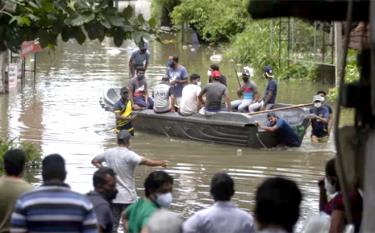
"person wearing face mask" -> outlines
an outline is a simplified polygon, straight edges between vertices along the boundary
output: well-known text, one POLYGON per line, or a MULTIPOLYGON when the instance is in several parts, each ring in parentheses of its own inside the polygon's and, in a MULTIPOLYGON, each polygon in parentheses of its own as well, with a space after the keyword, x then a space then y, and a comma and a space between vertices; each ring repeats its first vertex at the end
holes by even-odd
MULTIPOLYGON (((329 216, 329 232, 343 232, 346 222, 343 195, 342 195, 338 177, 335 166, 336 160, 335 158, 329 160, 326 164, 325 171, 325 178, 318 182, 319 188, 319 210, 324 214, 329 216), (328 201, 327 193, 333 197, 328 201)), ((349 193, 349 199, 350 201, 352 218, 354 226, 354 232, 359 232, 362 216, 363 201, 362 196, 358 188, 353 191, 349 193)))
POLYGON ((328 109, 324 106, 323 107, 324 98, 319 95, 315 95, 313 98, 313 106, 310 110, 310 114, 309 116, 311 120, 312 131, 311 138, 311 142, 316 143, 324 143, 328 141, 328 125, 329 113, 328 109))
POLYGON ((105 162, 107 166, 115 171, 117 184, 116 185, 119 192, 113 201, 111 206, 113 215, 114 223, 113 232, 117 232, 122 211, 137 200, 137 196, 134 177, 135 169, 138 165, 157 166, 167 167, 168 161, 164 160, 153 160, 140 156, 131 150, 129 149, 131 136, 126 130, 121 130, 117 136, 117 142, 118 146, 107 150, 94 158, 91 162, 95 167, 99 168, 103 167, 103 163, 105 162))
POLYGON ((163 171, 154 171, 149 174, 144 183, 145 193, 145 197, 140 199, 135 203, 131 205, 123 212, 122 217, 124 228, 130 233, 138 233, 142 232, 147 229, 147 225, 150 218, 159 208, 170 208, 172 200, 172 196, 173 178, 167 173, 163 171))
POLYGON ((188 116, 198 112, 199 108, 200 109, 198 97, 200 92, 201 92, 200 81, 200 76, 197 74, 193 74, 191 75, 190 76, 190 84, 186 86, 183 88, 181 100, 179 108, 179 113, 184 116, 188 116))
MULTIPOLYGON (((211 64, 208 70, 207 74, 209 78, 209 83, 213 82, 212 71, 216 71, 220 72, 220 70, 219 66, 216 64, 211 64)), ((227 81, 226 77, 222 74, 220 73, 221 75, 220 74, 219 82, 226 86, 227 86, 227 81)))
POLYGON ((93 181, 94 191, 89 192, 87 195, 88 199, 92 202, 97 219, 97 224, 99 232, 103 233, 108 232, 112 232, 113 224, 113 218, 111 209, 110 204, 116 196, 118 192, 116 188, 116 180, 114 171, 110 168, 102 167, 95 172, 93 176, 93 181))
POLYGON ((168 65, 167 72, 166 74, 169 79, 170 84, 173 88, 173 92, 176 100, 177 105, 179 105, 181 100, 182 92, 182 91, 184 87, 188 82, 188 73, 185 67, 179 64, 179 58, 176 56, 169 56, 167 64, 168 65))
MULTIPOLYGON (((334 119, 333 110, 331 106, 324 101, 323 104, 323 106, 327 108, 329 113, 328 126, 328 133, 329 135, 333 126, 334 121, 332 120, 334 119)), ((326 100, 327 93, 325 91, 321 90, 320 90, 318 91, 317 91, 316 95, 320 95, 322 97, 326 100)))
POLYGON ((115 105, 114 106, 114 110, 116 121, 116 133, 117 133, 121 130, 127 130, 130 134, 134 136, 134 129, 132 123, 133 118, 132 111, 132 103, 129 98, 129 89, 126 87, 122 87, 120 90, 121 99, 117 101, 115 105))
POLYGON ((132 78, 136 75, 135 74, 136 68, 141 67, 146 71, 149 63, 150 52, 149 54, 148 49, 148 42, 142 37, 138 45, 139 49, 135 50, 131 55, 128 63, 129 71, 129 77, 132 78))
POLYGON ((298 147, 301 145, 301 141, 297 134, 296 133, 292 128, 284 119, 280 118, 273 112, 269 112, 267 115, 267 119, 268 123, 267 126, 263 126, 258 123, 260 122, 255 121, 254 124, 259 128, 269 132, 273 132, 276 133, 276 136, 280 145, 283 145, 293 147, 298 147))
POLYGON ((233 179, 227 174, 223 172, 219 172, 214 175, 211 180, 210 192, 215 202, 211 207, 197 212, 186 221, 183 225, 183 233, 240 233, 255 233, 254 221, 252 216, 248 213, 238 208, 231 200, 235 192, 233 179))
POLYGON ((145 76, 145 69, 141 67, 142 68, 137 68, 136 73, 136 77, 132 78, 129 82, 129 98, 133 104, 133 109, 138 110, 145 109, 143 108, 153 109, 153 100, 149 97, 148 92, 148 87, 147 82, 145 76))
POLYGON ((249 71, 250 70, 244 69, 242 73, 242 78, 243 82, 240 88, 237 90, 238 96, 242 96, 242 100, 236 100, 231 102, 232 109, 236 109, 240 112, 246 112, 248 111, 253 112, 253 109, 259 108, 258 104, 258 99, 259 97, 257 87, 255 83, 250 80, 251 75, 249 71))

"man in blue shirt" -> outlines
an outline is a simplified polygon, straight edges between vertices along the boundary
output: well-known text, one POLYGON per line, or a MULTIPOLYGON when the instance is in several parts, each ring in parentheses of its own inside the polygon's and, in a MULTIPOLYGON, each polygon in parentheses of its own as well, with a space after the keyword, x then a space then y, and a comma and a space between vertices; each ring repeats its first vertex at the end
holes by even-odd
POLYGON ((279 144, 288 146, 293 147, 298 147, 301 145, 301 141, 296 133, 287 122, 283 119, 278 117, 274 112, 271 112, 267 114, 268 125, 266 126, 261 126, 258 121, 254 123, 260 128, 266 131, 271 132, 275 132, 278 140, 279 144))
POLYGON ((315 95, 313 98, 313 105, 314 105, 310 110, 310 116, 312 129, 311 140, 314 143, 323 143, 328 141, 328 134, 329 136, 328 130, 329 114, 329 110, 323 105, 324 99, 325 98, 319 95, 315 95))
POLYGON ((263 70, 264 72, 264 77, 268 80, 268 84, 267 84, 264 96, 262 100, 262 105, 261 110, 268 109, 270 109, 275 102, 277 94, 277 82, 274 78, 273 71, 271 66, 265 66, 263 70))
POLYGON ((129 69, 129 78, 133 78, 135 76, 135 72, 137 68, 144 68, 144 69, 146 72, 149 62, 150 53, 148 51, 148 43, 142 36, 141 40, 138 45, 139 49, 138 49, 131 54, 128 65, 129 69))
POLYGON ((168 61, 167 78, 168 76, 170 84, 173 88, 173 93, 177 103, 179 105, 182 95, 182 91, 184 87, 188 82, 188 73, 185 67, 179 64, 178 62, 179 60, 177 56, 169 56, 168 61))

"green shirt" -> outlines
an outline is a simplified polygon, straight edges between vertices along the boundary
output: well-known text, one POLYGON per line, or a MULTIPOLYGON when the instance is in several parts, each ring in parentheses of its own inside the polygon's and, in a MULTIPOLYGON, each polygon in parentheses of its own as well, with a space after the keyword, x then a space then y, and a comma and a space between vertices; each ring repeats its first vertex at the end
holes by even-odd
POLYGON ((143 230, 142 229, 147 223, 152 214, 156 211, 157 211, 158 207, 152 202, 147 199, 143 198, 138 200, 138 201, 131 205, 126 209, 124 214, 126 219, 128 220, 128 229, 129 233, 139 233, 143 230))
POLYGON ((2 176, 4 177, 0 177, 0 233, 11 231, 10 230, 10 220, 16 201, 22 193, 33 190, 33 186, 23 180, 19 178, 2 176))

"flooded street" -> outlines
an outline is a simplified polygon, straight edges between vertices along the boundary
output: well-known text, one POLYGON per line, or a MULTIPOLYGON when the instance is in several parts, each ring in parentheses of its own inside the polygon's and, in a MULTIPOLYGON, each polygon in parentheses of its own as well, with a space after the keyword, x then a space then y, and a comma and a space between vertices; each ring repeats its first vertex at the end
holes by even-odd
MULTIPOLYGON (((82 47, 72 41, 68 43, 61 43, 55 51, 38 54, 38 71, 35 86, 30 79, 22 90, 14 90, 8 95, 0 95, 0 128, 1 136, 32 142, 39 146, 43 154, 61 153, 66 159, 68 174, 67 181, 74 190, 84 193, 92 189, 92 175, 95 169, 90 162, 94 156, 115 145, 114 122, 114 115, 101 109, 98 101, 105 87, 126 85, 128 81, 127 74, 128 51, 135 46, 132 42, 125 43, 121 50, 114 49, 109 41, 85 43, 82 47)), ((302 221, 309 215, 318 211, 318 195, 317 180, 322 177, 325 161, 334 155, 334 147, 332 141, 325 145, 312 145, 307 134, 301 148, 284 150, 256 150, 249 148, 240 148, 232 146, 209 144, 137 133, 131 145, 133 150, 145 157, 170 160, 170 165, 166 170, 175 177, 173 209, 185 217, 189 216, 195 211, 212 204, 208 189, 211 176, 218 171, 226 171, 235 178, 236 186, 235 202, 242 208, 252 212, 254 201, 254 192, 257 186, 265 177, 280 175, 296 180, 305 194, 302 209, 302 221)), ((202 80, 206 80, 207 67, 211 64, 208 58, 214 52, 206 48, 201 48, 195 52, 183 49, 181 43, 164 45, 153 41, 150 46, 151 62, 146 78, 152 85, 158 82, 165 71, 165 62, 169 54, 178 54, 182 64, 186 66, 190 73, 195 72, 202 75, 202 80)), ((329 87, 307 81, 295 82, 280 81, 278 98, 279 102, 300 103, 310 102, 312 95, 319 89, 329 87)), ((233 97, 237 84, 231 63, 221 62, 222 70, 229 80, 229 86, 233 97)), ((146 167, 139 167, 136 171, 136 183, 139 196, 143 194, 143 179, 153 169, 146 167)), ((263 93, 265 81, 258 78, 254 79, 263 93)), ((40 174, 36 170, 34 184, 40 183, 40 174)))

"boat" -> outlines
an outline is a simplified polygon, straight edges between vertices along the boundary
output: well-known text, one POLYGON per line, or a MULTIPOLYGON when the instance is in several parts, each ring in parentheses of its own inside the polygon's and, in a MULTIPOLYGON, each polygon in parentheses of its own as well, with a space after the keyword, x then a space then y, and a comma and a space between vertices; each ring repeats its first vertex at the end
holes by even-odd
MULTIPOLYGON (((255 124, 256 121, 263 125, 266 125, 266 117, 267 113, 261 113, 254 115, 250 115, 246 113, 232 112, 221 112, 208 116, 202 115, 198 113, 190 116, 182 116, 176 112, 161 113, 155 113, 151 110, 136 111, 136 116, 134 122, 135 131, 181 138, 204 142, 225 144, 257 148, 268 148, 277 146, 279 143, 275 134, 271 132, 267 132, 258 128, 255 124)), ((286 120, 296 131, 302 141, 306 130, 310 122, 307 117, 308 113, 308 109, 304 107, 294 108, 288 108, 289 104, 275 104, 274 109, 280 108, 280 110, 276 110, 278 116, 286 120)), ((120 88, 109 88, 103 92, 103 95, 100 101, 101 106, 107 111, 113 111, 113 106, 120 98, 120 88)))

